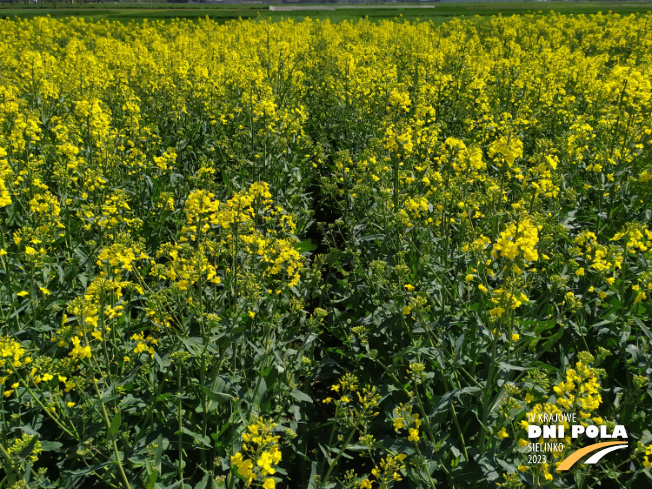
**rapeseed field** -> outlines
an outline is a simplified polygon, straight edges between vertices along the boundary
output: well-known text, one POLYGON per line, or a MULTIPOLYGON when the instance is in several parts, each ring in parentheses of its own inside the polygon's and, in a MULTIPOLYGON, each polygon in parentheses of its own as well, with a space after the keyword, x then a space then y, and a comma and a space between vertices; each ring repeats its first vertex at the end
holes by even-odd
POLYGON ((234 21, 221 25, 209 20, 129 23, 67 19, 0 20, 0 487, 5 488, 410 488, 648 488, 652 461, 652 268, 652 15, 570 15, 552 14, 458 19, 437 26, 427 22, 234 21), (585 458, 566 468, 577 451, 597 442, 620 442, 618 449, 595 464, 585 458))

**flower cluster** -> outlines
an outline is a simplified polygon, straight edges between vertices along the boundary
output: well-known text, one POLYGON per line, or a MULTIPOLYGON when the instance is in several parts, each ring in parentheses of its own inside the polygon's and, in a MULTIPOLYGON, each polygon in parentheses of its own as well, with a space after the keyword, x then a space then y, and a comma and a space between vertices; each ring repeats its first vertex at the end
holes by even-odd
POLYGON ((278 444, 280 435, 273 435, 273 431, 278 425, 272 421, 259 418, 246 427, 246 431, 242 435, 242 450, 231 457, 231 465, 239 476, 244 479, 248 488, 252 483, 265 489, 274 489, 276 482, 271 476, 275 474, 276 470, 274 466, 278 465, 283 457, 278 444))
POLYGON ((359 487, 362 489, 371 489, 373 486, 373 482, 378 482, 380 489, 385 489, 395 482, 398 482, 402 480, 401 472, 405 467, 404 461, 408 456, 405 454, 398 454, 396 455, 389 455, 386 457, 381 459, 379 463, 372 469, 371 473, 374 477, 375 481, 368 478, 361 481, 359 487))
POLYGON ((500 237, 493 246, 491 253, 493 258, 504 257, 513 260, 520 256, 525 262, 536 262, 539 258, 537 248, 539 226, 534 225, 530 219, 525 219, 521 222, 509 224, 505 231, 501 232, 500 237))
POLYGON ((419 429, 422 423, 418 413, 412 413, 413 406, 402 404, 394 409, 394 415, 392 419, 393 425, 396 432, 405 428, 408 430, 408 440, 415 443, 419 441, 420 437, 419 429))
POLYGON ((360 388, 357 376, 350 374, 345 374, 338 382, 331 387, 331 391, 339 395, 338 398, 327 397, 322 402, 326 404, 334 404, 336 408, 335 417, 351 427, 366 427, 367 420, 371 419, 379 414, 377 410, 381 396, 375 387, 364 387, 360 388))

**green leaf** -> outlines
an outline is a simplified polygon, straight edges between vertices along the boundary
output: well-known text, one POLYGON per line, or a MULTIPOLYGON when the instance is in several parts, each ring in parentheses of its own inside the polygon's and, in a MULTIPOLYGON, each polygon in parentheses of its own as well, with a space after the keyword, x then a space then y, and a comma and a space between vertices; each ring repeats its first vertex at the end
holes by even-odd
POLYGON ((544 344, 539 350, 543 352, 549 351, 562 337, 564 334, 564 328, 560 327, 556 333, 552 335, 547 338, 544 344))
POLYGON ((18 458, 24 459, 28 457, 32 452, 38 440, 38 436, 32 436, 32 437, 29 443, 26 447, 22 449, 18 456, 20 457, 18 458))
POLYGON ((303 402, 313 403, 313 401, 311 397, 305 393, 297 389, 293 389, 290 393, 290 396, 299 401, 305 401, 303 402))
MULTIPOLYGON (((209 448, 211 447, 210 443, 210 439, 208 436, 204 436, 198 433, 192 431, 184 427, 180 431, 192 437, 196 444, 209 448)), ((178 436, 179 431, 174 434, 178 436)))
POLYGON ((229 400, 234 400, 233 396, 222 392, 216 392, 212 391, 204 386, 202 386, 202 391, 207 395, 208 399, 219 404, 229 400))
POLYGON ((114 463, 115 462, 108 461, 104 462, 91 466, 82 468, 82 469, 76 470, 69 472, 70 476, 76 476, 81 475, 83 476, 88 475, 114 463))
MULTIPOLYGON (((480 466, 483 473, 487 481, 493 482, 499 479, 499 474, 495 467, 492 463, 492 459, 485 455, 480 457, 477 461, 480 466)), ((516 466, 509 472, 512 473, 516 472, 516 466)))
POLYGON ((210 479, 209 476, 208 472, 203 478, 195 487, 195 489, 205 489, 210 479))
POLYGON ((252 393, 252 402, 256 405, 260 406, 265 395, 267 391, 267 383, 263 378, 259 378, 259 382, 258 387, 256 391, 252 393))
POLYGON ((645 326, 643 322, 641 322, 639 318, 635 317, 633 317, 634 320, 636 324, 640 327, 643 332, 648 338, 648 339, 652 340, 652 334, 649 329, 645 326))
POLYGON ((146 482, 146 489, 155 489, 158 476, 158 471, 156 470, 152 470, 149 474, 147 479, 146 482))
POLYGON ((332 459, 329 454, 327 450, 320 444, 319 443, 319 447, 326 460, 328 463, 329 464, 331 463, 332 459))
POLYGON ((313 461, 311 465, 311 471, 309 479, 309 484, 307 489, 313 489, 316 487, 315 482, 318 479, 314 476, 317 474, 317 462, 313 461))
POLYGON ((317 246, 313 245, 311 240, 309 238, 298 243, 293 243, 293 245, 294 249, 300 252, 300 253, 313 251, 317 249, 317 246))
POLYGON ((121 413, 119 410, 114 416, 111 422, 107 435, 107 440, 113 440, 117 436, 121 423, 121 413))
POLYGON ((201 352, 203 347, 202 343, 202 339, 198 337, 179 337, 180 341, 185 345, 189 353, 194 354, 192 355, 197 355, 201 352))
POLYGON ((445 411, 453 400, 454 399, 459 399, 463 395, 471 394, 475 394, 483 390, 479 387, 475 386, 471 386, 457 389, 447 392, 440 397, 437 403, 432 411, 432 415, 436 415, 437 413, 445 411))
POLYGON ((499 362, 498 365, 501 370, 510 371, 527 371, 535 369, 537 367, 524 367, 506 363, 507 362, 499 362))
POLYGON ((41 443, 41 447, 42 451, 59 451, 63 445, 63 444, 59 442, 47 441, 42 441, 41 443))

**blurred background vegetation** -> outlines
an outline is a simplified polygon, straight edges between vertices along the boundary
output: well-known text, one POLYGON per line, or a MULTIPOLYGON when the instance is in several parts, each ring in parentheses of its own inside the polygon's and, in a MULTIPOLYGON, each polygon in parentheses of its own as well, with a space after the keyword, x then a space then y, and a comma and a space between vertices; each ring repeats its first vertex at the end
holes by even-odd
POLYGON ((274 21, 286 19, 302 20, 308 16, 314 19, 328 19, 333 22, 366 18, 373 21, 398 18, 413 21, 418 20, 431 21, 437 25, 455 17, 481 16, 547 13, 553 11, 566 14, 590 14, 611 12, 625 15, 633 13, 645 13, 651 9, 650 2, 567 2, 514 1, 502 2, 423 2, 419 4, 403 2, 398 3, 350 4, 331 3, 303 5, 298 3, 284 4, 232 2, 209 3, 137 2, 90 2, 50 0, 42 0, 32 3, 28 0, 1 0, 0 5, 0 18, 29 18, 48 15, 54 18, 63 18, 73 16, 93 20, 141 21, 145 19, 160 20, 179 18, 194 19, 207 17, 219 22, 237 19, 256 18, 274 21), (274 7, 291 8, 294 10, 276 10, 274 7))

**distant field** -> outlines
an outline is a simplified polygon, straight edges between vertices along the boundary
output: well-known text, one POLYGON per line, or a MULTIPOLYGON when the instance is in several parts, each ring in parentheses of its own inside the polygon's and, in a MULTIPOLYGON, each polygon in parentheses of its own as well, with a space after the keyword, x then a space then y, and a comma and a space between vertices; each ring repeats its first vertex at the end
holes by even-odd
POLYGON ((401 16, 407 20, 428 20, 440 23, 451 17, 460 16, 486 16, 502 14, 506 16, 516 14, 554 11, 566 14, 590 14, 609 11, 622 14, 652 11, 652 2, 526 2, 478 3, 439 4, 427 9, 410 6, 401 7, 392 5, 375 6, 356 6, 345 8, 341 6, 328 5, 323 9, 284 11, 269 11, 267 5, 250 5, 158 4, 120 4, 112 3, 53 7, 32 5, 0 5, 0 17, 9 18, 13 17, 28 18, 49 15, 54 18, 63 18, 73 16, 97 20, 112 20, 125 21, 149 19, 166 19, 181 18, 192 19, 208 17, 218 21, 224 21, 241 18, 263 18, 267 20, 278 21, 285 19, 293 19, 300 20, 306 17, 326 19, 336 22, 367 17, 371 20, 393 19, 401 16))

